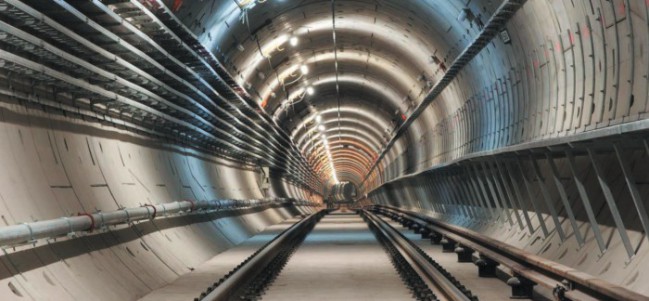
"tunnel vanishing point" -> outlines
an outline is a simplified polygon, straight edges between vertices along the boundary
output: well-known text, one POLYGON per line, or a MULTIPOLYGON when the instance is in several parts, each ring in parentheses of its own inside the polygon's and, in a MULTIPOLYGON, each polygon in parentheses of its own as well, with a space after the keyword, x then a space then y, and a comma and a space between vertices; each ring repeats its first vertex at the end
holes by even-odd
POLYGON ((0 300, 509 300, 649 300, 649 0, 0 0, 0 300))

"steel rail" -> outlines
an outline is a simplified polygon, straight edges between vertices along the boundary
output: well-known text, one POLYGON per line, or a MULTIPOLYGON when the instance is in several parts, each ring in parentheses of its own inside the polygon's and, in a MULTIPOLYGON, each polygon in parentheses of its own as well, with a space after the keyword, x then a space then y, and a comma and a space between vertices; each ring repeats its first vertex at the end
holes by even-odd
POLYGON ((565 290, 565 296, 571 300, 593 300, 602 298, 623 301, 649 301, 649 297, 564 265, 539 256, 470 230, 441 221, 437 219, 418 213, 391 206, 374 205, 371 207, 379 209, 379 212, 407 218, 432 231, 440 234, 456 242, 465 247, 478 252, 488 258, 511 269, 514 273, 548 289, 554 289, 558 287, 566 287, 562 281, 566 280, 570 282, 572 289, 565 290))
POLYGON ((361 210, 362 214, 367 217, 370 222, 381 231, 391 244, 397 248, 413 267, 433 292, 442 293, 447 300, 458 301, 467 301, 478 300, 475 298, 470 298, 463 292, 444 275, 416 250, 416 246, 395 229, 386 222, 374 214, 366 210, 361 210))
POLYGON ((243 263, 221 282, 207 289, 209 293, 203 295, 201 301, 224 301, 233 299, 235 293, 242 288, 252 279, 262 271, 276 256, 280 251, 296 237, 310 230, 309 226, 314 224, 325 214, 326 210, 321 210, 302 219, 285 230, 247 259, 243 263))
POLYGON ((359 187, 364 185, 364 184, 376 167, 400 137, 407 131, 410 126, 428 107, 459 74, 462 69, 489 44, 496 35, 504 28, 506 24, 524 4, 527 0, 505 0, 493 14, 477 37, 463 50, 453 62, 439 82, 437 82, 415 109, 394 133, 392 137, 383 149, 370 170, 359 187))
POLYGON ((206 213, 218 210, 230 210, 257 207, 275 204, 282 205, 295 204, 299 206, 312 206, 316 204, 290 199, 272 199, 238 200, 225 199, 223 200, 195 201, 186 200, 154 205, 146 205, 138 207, 105 212, 85 213, 79 213, 78 215, 28 223, 24 223, 0 228, 0 247, 14 246, 31 243, 35 244, 38 239, 61 237, 67 235, 73 237, 78 232, 90 232, 104 229, 109 226, 166 217, 173 215, 201 212, 206 213))

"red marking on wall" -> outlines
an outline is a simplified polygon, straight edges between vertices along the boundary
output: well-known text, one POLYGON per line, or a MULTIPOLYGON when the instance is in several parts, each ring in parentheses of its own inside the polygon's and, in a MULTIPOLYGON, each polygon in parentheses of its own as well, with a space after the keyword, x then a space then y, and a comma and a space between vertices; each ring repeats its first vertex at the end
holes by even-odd
POLYGON ((575 38, 574 33, 570 32, 569 35, 570 44, 573 45, 574 45, 575 42, 575 38))
POLYGON ((619 6, 620 14, 621 17, 624 17, 626 13, 626 4, 623 2, 621 2, 619 6))
POLYGON ((404 122, 407 118, 408 117, 404 114, 401 114, 401 118, 404 122))
POLYGON ((264 99, 260 104, 261 107, 264 108, 266 107, 268 103, 267 100, 268 99, 264 99))
POLYGON ((560 52, 562 51, 562 48, 560 42, 557 42, 555 45, 556 50, 560 52))
POLYGON ((172 5, 172 10, 173 12, 177 12, 179 10, 183 3, 183 0, 174 0, 173 7, 172 5))
POLYGON ((590 29, 586 26, 585 25, 582 29, 582 35, 584 38, 588 38, 590 34, 590 29))

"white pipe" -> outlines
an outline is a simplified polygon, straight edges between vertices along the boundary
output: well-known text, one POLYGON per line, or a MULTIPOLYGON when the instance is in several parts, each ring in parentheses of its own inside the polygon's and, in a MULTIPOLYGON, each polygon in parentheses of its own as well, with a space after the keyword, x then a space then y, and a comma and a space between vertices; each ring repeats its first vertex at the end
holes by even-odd
POLYGON ((187 200, 155 205, 147 205, 140 207, 123 209, 109 212, 85 213, 74 216, 36 222, 19 224, 0 228, 0 247, 11 246, 34 242, 38 239, 56 237, 79 232, 90 232, 96 229, 102 229, 107 226, 157 218, 163 216, 174 215, 199 211, 205 213, 220 210, 229 210, 256 207, 273 203, 280 204, 287 204, 291 203, 297 206, 315 206, 316 204, 301 200, 289 199, 232 200, 191 201, 187 200))

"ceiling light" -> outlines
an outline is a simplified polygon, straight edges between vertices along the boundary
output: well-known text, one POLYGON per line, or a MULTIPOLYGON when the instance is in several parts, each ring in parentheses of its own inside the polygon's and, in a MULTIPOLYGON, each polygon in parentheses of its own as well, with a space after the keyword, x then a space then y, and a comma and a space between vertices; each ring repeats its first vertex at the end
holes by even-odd
POLYGON ((319 123, 322 121, 322 117, 321 115, 317 115, 315 118, 316 122, 319 123))
POLYGON ((303 74, 305 75, 309 73, 309 71, 308 66, 304 65, 302 65, 301 64, 300 69, 302 73, 303 74))
POLYGON ((321 125, 317 128, 321 131, 325 131, 326 129, 324 125, 321 125))
POLYGON ((316 92, 315 91, 313 87, 310 86, 306 88, 306 92, 308 95, 312 95, 316 92))
POLYGON ((294 47, 297 46, 299 41, 297 37, 293 36, 289 39, 289 41, 290 45, 294 47))

